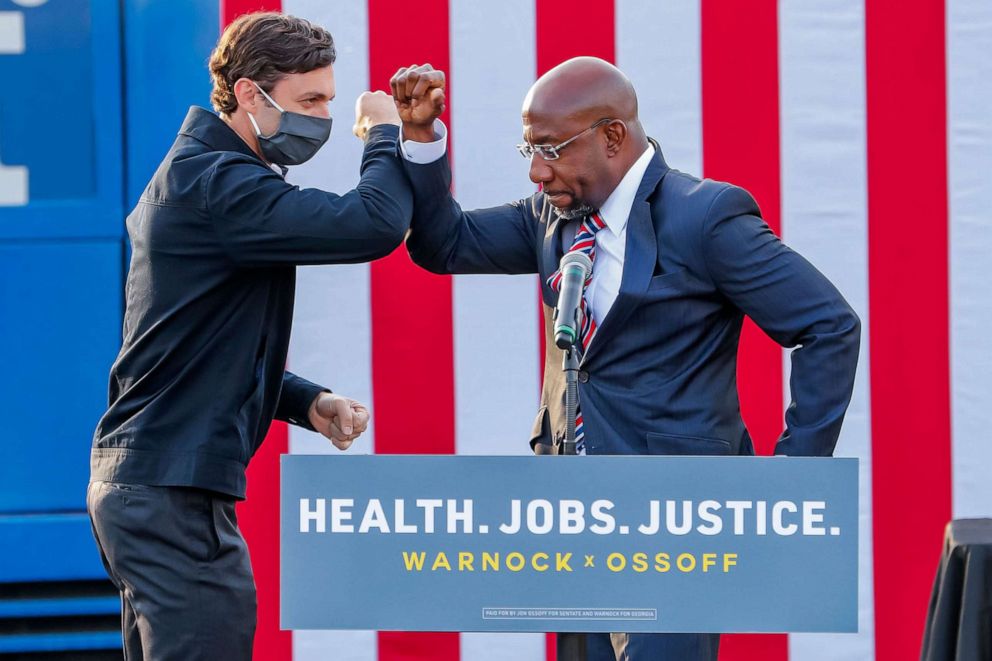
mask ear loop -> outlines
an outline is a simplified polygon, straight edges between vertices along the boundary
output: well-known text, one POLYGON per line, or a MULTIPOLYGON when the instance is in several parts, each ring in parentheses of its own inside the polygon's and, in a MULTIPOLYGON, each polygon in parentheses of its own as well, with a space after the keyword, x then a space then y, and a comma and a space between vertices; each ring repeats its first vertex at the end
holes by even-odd
MULTIPOLYGON (((277 109, 281 113, 285 113, 285 110, 277 103, 255 82, 251 81, 252 83, 271 105, 277 109)), ((262 135, 255 119, 251 113, 246 111, 247 114, 256 134, 256 137, 272 137, 262 135)))
POLYGON ((249 118, 250 122, 252 125, 256 134, 256 137, 263 137, 257 124, 255 119, 251 113, 246 111, 246 113, 249 118))
POLYGON ((252 81, 256 87, 268 101, 270 103, 278 110, 282 113, 286 111, 277 103, 256 83, 252 81))

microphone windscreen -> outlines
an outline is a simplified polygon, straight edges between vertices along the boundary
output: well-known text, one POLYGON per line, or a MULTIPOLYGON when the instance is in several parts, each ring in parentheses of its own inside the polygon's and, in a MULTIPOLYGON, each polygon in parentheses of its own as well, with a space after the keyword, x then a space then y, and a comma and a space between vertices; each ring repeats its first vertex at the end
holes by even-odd
POLYGON ((563 272, 568 265, 575 264, 581 266, 585 275, 588 275, 592 269, 592 262, 588 255, 581 251, 578 250, 564 254, 560 262, 559 270, 563 272))

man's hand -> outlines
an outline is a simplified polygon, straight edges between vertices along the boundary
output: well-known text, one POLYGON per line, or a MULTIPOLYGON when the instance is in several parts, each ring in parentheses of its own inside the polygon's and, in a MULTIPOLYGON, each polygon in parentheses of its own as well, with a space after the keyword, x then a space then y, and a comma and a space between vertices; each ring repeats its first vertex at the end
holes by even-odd
POLYGON ((443 113, 445 106, 445 76, 442 71, 434 70, 430 64, 400 68, 390 81, 393 97, 402 125, 403 138, 420 142, 433 142, 435 138, 433 127, 434 121, 443 113))
POLYGON ((352 132, 361 139, 365 141, 369 128, 381 124, 391 124, 399 126, 401 122, 391 98, 384 92, 378 91, 376 92, 363 92, 356 101, 356 120, 352 132))
POLYGON ((329 439, 340 450, 347 450, 356 438, 367 429, 369 418, 369 412, 364 405, 354 400, 337 394, 321 392, 311 405, 308 414, 309 421, 316 430, 329 439))

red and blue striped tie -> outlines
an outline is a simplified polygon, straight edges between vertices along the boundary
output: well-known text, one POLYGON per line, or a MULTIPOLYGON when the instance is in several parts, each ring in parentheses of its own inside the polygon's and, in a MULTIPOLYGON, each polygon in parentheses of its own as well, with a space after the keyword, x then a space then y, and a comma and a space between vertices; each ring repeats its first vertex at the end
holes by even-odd
MULTIPOLYGON (((606 225, 599 213, 595 212, 584 219, 576 234, 569 253, 579 251, 585 253, 594 263, 596 248, 595 235, 606 225)), ((581 316, 579 334, 581 352, 585 353, 596 331, 597 325, 590 311, 585 295, 585 290, 590 284, 592 276, 591 270, 585 281, 583 294, 580 304, 581 316)), ((576 418, 576 450, 578 454, 584 454, 584 429, 581 411, 577 409, 576 418)), ((559 269, 553 273, 547 280, 547 285, 557 292, 560 290, 562 275, 559 269)))

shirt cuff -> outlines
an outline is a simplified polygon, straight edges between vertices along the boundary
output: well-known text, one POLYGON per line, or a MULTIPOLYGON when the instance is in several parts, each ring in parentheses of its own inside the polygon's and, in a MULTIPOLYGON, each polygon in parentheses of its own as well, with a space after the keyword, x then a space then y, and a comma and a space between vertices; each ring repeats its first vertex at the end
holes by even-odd
POLYGON ((406 160, 418 164, 428 164, 438 160, 444 156, 446 152, 447 129, 439 119, 434 122, 433 128, 436 140, 432 142, 425 143, 402 139, 402 135, 399 141, 401 153, 406 160))

